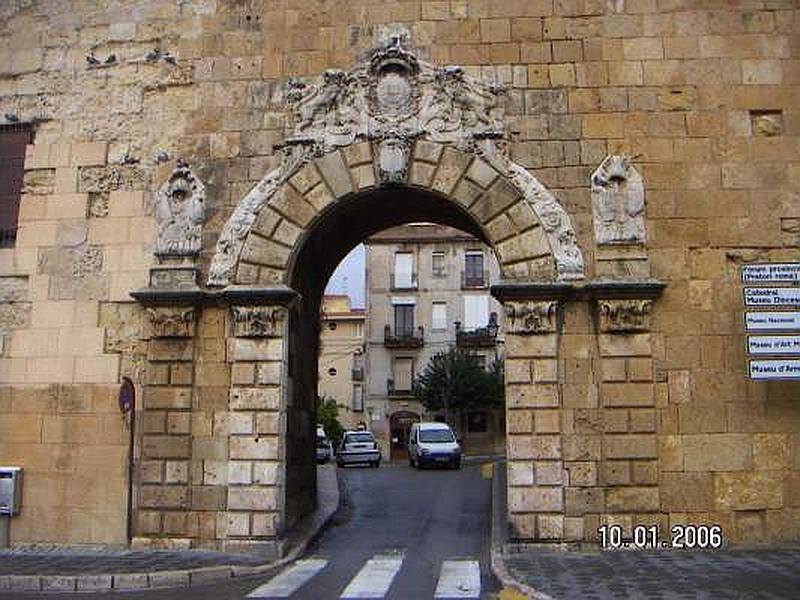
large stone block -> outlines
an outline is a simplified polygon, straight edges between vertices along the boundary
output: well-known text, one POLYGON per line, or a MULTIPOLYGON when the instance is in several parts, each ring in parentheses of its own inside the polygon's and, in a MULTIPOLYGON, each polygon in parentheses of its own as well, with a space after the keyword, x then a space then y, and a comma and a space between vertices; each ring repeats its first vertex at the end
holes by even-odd
POLYGON ((569 516, 582 516, 586 514, 603 512, 605 506, 604 493, 603 489, 599 488, 588 488, 584 489, 567 489, 565 492, 565 514, 569 516))
POLYGON ((632 435, 607 435, 603 440, 604 457, 611 459, 622 459, 653 458, 657 458, 656 435, 630 434, 632 435))
POLYGON ((610 512, 657 512, 660 508, 659 489, 656 487, 619 487, 606 490, 606 510, 610 512))
POLYGON ((630 407, 653 406, 655 401, 654 390, 654 385, 647 383, 610 383, 602 384, 600 393, 602 400, 604 406, 615 407, 630 407))
POLYGON ((144 388, 143 399, 145 409, 189 409, 192 405, 191 393, 192 391, 190 387, 161 386, 148 386, 144 388))
POLYGON ((738 471, 753 469, 753 439, 751 435, 745 434, 701 434, 682 436, 684 467, 686 471, 738 471))
POLYGON ((281 388, 275 387, 261 387, 255 388, 235 387, 230 390, 230 405, 231 410, 279 410, 281 402, 281 388))
POLYGON ((142 447, 143 458, 189 458, 191 454, 191 438, 187 435, 146 435, 143 440, 142 447))
POLYGON ((140 491, 140 505, 144 508, 177 508, 184 509, 189 508, 189 488, 185 486, 143 485, 140 491))
POLYGON ((279 361, 283 359, 284 347, 281 338, 253 339, 234 338, 228 341, 228 355, 232 361, 279 361))
POLYGON ((779 473, 771 472, 749 472, 747 473, 717 473, 713 475, 715 507, 722 510, 746 510, 775 509, 783 507, 784 500, 783 493, 782 477, 779 473))
POLYGON ((662 473, 659 484, 661 493, 660 497, 662 512, 670 512, 711 511, 714 507, 714 491, 711 474, 705 473, 662 473))
POLYGON ((275 437, 257 436, 232 436, 229 441, 230 445, 230 459, 250 459, 273 460, 278 459, 278 439, 275 437))
POLYGON ((278 509, 278 488, 272 487, 237 487, 228 487, 228 496, 227 501, 229 510, 237 510, 273 511, 278 509))

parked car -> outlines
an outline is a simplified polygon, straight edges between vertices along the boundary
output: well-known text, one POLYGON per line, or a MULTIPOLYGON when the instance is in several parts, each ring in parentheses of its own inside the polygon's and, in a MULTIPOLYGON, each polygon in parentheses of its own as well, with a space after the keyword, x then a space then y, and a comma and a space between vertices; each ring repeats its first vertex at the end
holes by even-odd
POLYGON ((325 434, 324 430, 317 428, 316 445, 316 459, 318 463, 326 463, 333 458, 333 446, 331 442, 325 434))
POLYGON ((381 459, 381 454, 377 443, 372 433, 367 431, 344 431, 340 446, 337 452, 337 464, 341 467, 350 464, 367 463, 373 467, 379 467, 381 459))
POLYGON ((462 451, 457 437, 448 424, 437 422, 414 423, 410 431, 408 444, 409 464, 413 467, 418 468, 428 465, 447 465, 455 469, 460 469, 462 451))

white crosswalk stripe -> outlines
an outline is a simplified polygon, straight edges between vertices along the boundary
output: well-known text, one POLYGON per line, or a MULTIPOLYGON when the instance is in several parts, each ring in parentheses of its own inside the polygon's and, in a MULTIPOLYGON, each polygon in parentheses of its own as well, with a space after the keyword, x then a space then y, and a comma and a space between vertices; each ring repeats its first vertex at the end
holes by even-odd
POLYGON ((395 576, 400 569, 403 561, 403 555, 378 555, 368 561, 346 588, 341 596, 342 599, 384 598, 395 576))
POLYGON ((466 598, 475 599, 480 598, 481 586, 479 561, 471 560, 452 560, 443 562, 434 598, 441 599, 455 599, 466 598))
POLYGON ((288 598, 296 591, 323 569, 329 562, 323 559, 298 560, 293 566, 279 574, 267 583, 253 590, 247 597, 250 598, 288 598))

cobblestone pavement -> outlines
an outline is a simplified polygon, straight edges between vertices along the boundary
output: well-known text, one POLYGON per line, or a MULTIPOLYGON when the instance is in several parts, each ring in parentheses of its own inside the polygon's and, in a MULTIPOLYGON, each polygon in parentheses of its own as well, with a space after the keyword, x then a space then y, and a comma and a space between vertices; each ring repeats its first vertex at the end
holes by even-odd
POLYGON ((505 561, 508 571, 517 580, 557 600, 631 599, 666 600, 690 599, 707 600, 767 600, 800 598, 800 547, 781 549, 728 550, 713 552, 656 552, 632 551, 581 552, 529 549, 508 552, 505 561))
POLYGON ((183 551, 137 551, 82 548, 61 548, 40 546, 7 550, 0 550, 0 575, 40 575, 47 574, 70 575, 86 575, 110 573, 127 573, 193 569, 225 565, 241 565, 245 566, 262 564, 265 560, 256 556, 208 551, 191 550, 183 551))

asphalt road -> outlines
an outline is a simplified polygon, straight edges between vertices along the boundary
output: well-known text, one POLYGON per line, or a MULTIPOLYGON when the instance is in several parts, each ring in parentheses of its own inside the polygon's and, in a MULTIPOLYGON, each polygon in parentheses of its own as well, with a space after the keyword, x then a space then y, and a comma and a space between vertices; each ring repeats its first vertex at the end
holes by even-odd
MULTIPOLYGON (((260 588, 267 595, 271 590, 263 585, 277 585, 286 578, 286 572, 293 567, 304 584, 289 596, 293 600, 320 600, 339 598, 345 592, 359 594, 365 589, 384 586, 388 591, 382 597, 394 600, 419 600, 433 598, 438 586, 440 594, 448 582, 445 572, 451 567, 458 571, 449 581, 460 595, 465 593, 470 578, 463 576, 466 568, 476 578, 480 570, 480 599, 495 598, 499 588, 489 569, 490 480, 483 477, 480 466, 466 466, 459 470, 414 470, 406 464, 384 465, 377 469, 356 466, 338 470, 343 487, 343 503, 332 524, 310 547, 301 561, 257 578, 236 579, 207 586, 125 593, 72 594, 56 596, 75 600, 128 599, 210 600, 241 598, 260 588)), ((53 600, 54 594, 19 595, 22 600, 36 598, 53 600)))

